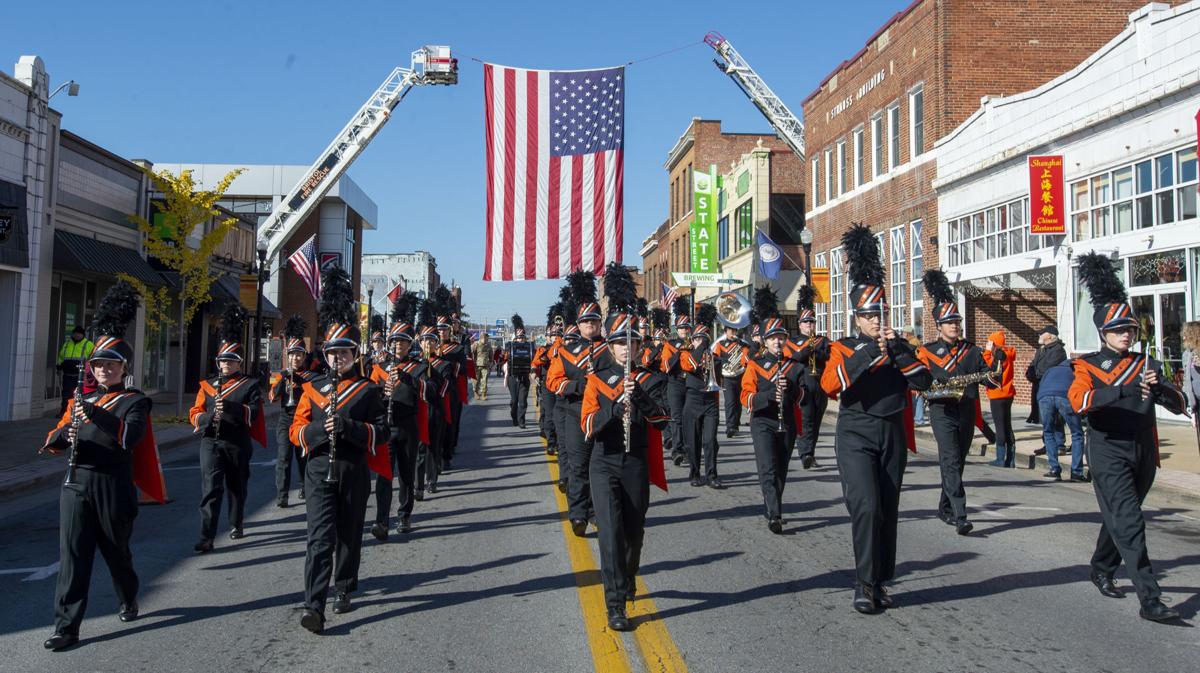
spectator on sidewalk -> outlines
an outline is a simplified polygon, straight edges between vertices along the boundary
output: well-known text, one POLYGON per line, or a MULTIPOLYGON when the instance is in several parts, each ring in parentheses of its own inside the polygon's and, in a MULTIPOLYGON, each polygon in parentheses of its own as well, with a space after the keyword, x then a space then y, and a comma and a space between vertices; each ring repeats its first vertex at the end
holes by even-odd
POLYGON ((73 330, 70 337, 63 343, 58 352, 56 362, 56 369, 61 372, 62 378, 60 417, 65 411, 69 400, 73 397, 75 389, 81 376, 83 363, 92 355, 94 347, 93 343, 85 337, 85 332, 82 326, 76 325, 73 330))
POLYGON ((1037 402, 1043 429, 1042 435, 1050 470, 1043 476, 1057 481, 1061 479, 1061 467, 1058 456, 1064 447, 1065 437, 1060 421, 1064 421, 1071 431, 1071 481, 1084 482, 1090 481, 1083 471, 1084 436, 1080 417, 1075 413, 1069 402, 1067 392, 1074 378, 1074 372, 1070 361, 1064 361, 1044 372, 1037 390, 1037 402))
POLYGON ((998 372, 997 387, 985 389, 990 402, 996 437, 996 456, 991 465, 1011 468, 1015 466, 1015 437, 1012 426, 1011 412, 1015 394, 1013 377, 1016 349, 1005 346, 1005 336, 1003 331, 996 331, 990 335, 983 354, 985 362, 994 370, 998 372))
MULTIPOLYGON (((1036 400, 1038 396, 1038 389, 1040 382, 1046 371, 1067 359, 1065 348, 1059 338, 1059 333, 1056 325, 1047 325, 1038 334, 1039 347, 1025 373, 1026 379, 1032 383, 1032 399, 1036 400)), ((1027 422, 1033 424, 1041 424, 1040 410, 1037 404, 1033 404, 1027 422)), ((1047 447, 1043 447, 1035 452, 1035 456, 1046 452, 1047 447)), ((1057 426, 1058 432, 1062 435, 1062 426, 1060 421, 1057 426)))
POLYGON ((1200 445, 1200 321, 1191 321, 1184 325, 1181 335, 1184 350, 1182 358, 1183 372, 1183 387, 1187 400, 1187 408, 1191 415, 1192 424, 1197 433, 1197 441, 1200 445))
MULTIPOLYGON (((915 425, 925 425, 929 422, 926 416, 926 399, 918 392, 914 391, 910 391, 913 401, 913 413, 915 425)), ((919 337, 915 326, 910 325, 905 328, 904 333, 905 340, 915 349, 923 345, 919 337)))

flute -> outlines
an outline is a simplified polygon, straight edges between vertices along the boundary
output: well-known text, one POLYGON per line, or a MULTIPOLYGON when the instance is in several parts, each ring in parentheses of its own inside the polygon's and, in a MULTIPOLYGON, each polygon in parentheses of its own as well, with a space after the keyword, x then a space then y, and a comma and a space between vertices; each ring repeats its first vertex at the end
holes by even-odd
MULTIPOLYGON (((338 483, 338 478, 335 472, 335 463, 337 455, 337 427, 335 422, 334 428, 329 434, 329 459, 327 473, 323 480, 326 484, 334 484, 338 483)), ((329 397, 329 414, 336 417, 339 400, 339 395, 340 373, 335 367, 332 372, 332 380, 333 382, 332 391, 329 397)))
POLYGON ((77 484, 76 474, 77 472, 77 463, 78 435, 80 428, 79 413, 83 402, 82 387, 81 383, 76 386, 74 392, 71 423, 72 434, 70 444, 68 462, 68 471, 64 484, 71 485, 77 484))

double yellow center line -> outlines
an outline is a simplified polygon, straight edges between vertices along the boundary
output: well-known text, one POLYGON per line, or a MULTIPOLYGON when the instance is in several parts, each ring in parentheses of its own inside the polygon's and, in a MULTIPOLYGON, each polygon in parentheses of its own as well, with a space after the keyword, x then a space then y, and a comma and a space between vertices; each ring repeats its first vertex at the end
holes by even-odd
MULTIPOLYGON (((621 673, 643 670, 659 673, 685 673, 687 668, 663 621, 658 616, 654 602, 648 596, 649 591, 639 575, 636 581, 637 600, 630 605, 627 615, 636 627, 632 634, 644 666, 634 669, 625 635, 607 628, 607 607, 605 602, 601 573, 589 543, 585 538, 576 537, 572 531, 567 516, 568 507, 565 495, 552 485, 552 490, 560 513, 562 530, 573 572, 575 577, 590 648, 597 673, 621 673)), ((558 461, 547 455, 551 484, 557 482, 559 475, 558 461)))

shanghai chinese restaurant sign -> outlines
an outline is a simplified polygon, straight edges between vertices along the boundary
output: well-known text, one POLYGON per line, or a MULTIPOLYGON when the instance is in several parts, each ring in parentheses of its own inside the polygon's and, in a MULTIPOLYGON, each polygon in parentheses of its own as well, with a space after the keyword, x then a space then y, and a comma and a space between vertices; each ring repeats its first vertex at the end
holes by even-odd
POLYGON ((1030 155, 1028 159, 1030 209, 1030 233, 1036 235, 1061 235, 1066 233, 1066 206, 1064 198, 1063 163, 1063 155, 1030 155))

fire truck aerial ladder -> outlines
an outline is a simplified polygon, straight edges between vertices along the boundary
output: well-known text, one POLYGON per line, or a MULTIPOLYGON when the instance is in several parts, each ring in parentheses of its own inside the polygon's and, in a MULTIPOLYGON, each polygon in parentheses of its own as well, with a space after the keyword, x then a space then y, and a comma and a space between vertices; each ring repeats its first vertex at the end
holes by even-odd
POLYGON ((719 33, 714 31, 706 34, 704 42, 716 51, 720 59, 714 59, 715 65, 732 79, 767 119, 779 136, 802 160, 805 156, 804 135, 804 125, 790 110, 786 105, 767 85, 730 43, 719 33))
POLYGON ((414 86, 456 84, 458 79, 457 60, 452 58, 450 48, 446 46, 425 46, 411 53, 411 68, 396 67, 320 155, 301 180, 290 191, 258 230, 259 249, 265 245, 268 264, 275 258, 283 244, 304 221, 328 191, 362 152, 388 120, 392 111, 414 86))

